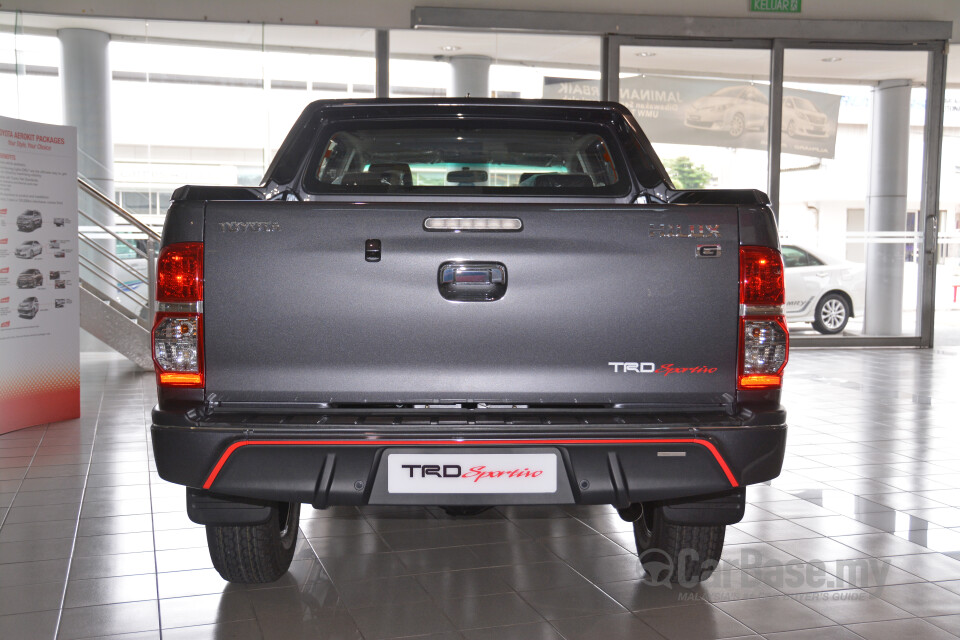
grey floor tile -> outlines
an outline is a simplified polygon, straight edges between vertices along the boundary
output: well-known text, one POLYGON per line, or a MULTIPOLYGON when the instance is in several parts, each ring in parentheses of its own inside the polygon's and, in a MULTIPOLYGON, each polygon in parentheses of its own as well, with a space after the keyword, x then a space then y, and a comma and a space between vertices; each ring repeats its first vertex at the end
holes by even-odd
POLYGON ((933 553, 926 554, 888 557, 883 558, 884 561, 896 567, 901 568, 924 579, 934 581, 960 579, 960 561, 941 554, 933 553))
POLYGON ((849 629, 866 640, 902 640, 906 638, 914 638, 926 640, 954 640, 955 636, 922 619, 905 619, 880 622, 848 625, 849 629))
POLYGON ((29 562, 0 564, 0 587, 13 587, 51 582, 57 582, 65 585, 69 563, 69 559, 63 559, 29 562))
POLYGON ((66 597, 63 606, 68 608, 157 599, 157 580, 155 575, 151 574, 97 578, 81 580, 70 580, 67 585, 66 597))
POLYGON ((59 614, 58 610, 6 615, 0 615, 0 638, 9 638, 19 640, 50 640, 55 636, 59 614))
POLYGON ((64 583, 60 581, 54 582, 13 586, 0 586, 0 615, 17 614, 59 609, 63 593, 64 583))
POLYGON ((544 618, 519 595, 513 592, 465 598, 440 600, 439 604, 446 616, 458 630, 543 622, 544 618))
MULTIPOLYGON (((209 625, 164 629, 162 634, 163 640, 261 640, 265 637, 261 631, 260 624, 257 620, 240 620, 209 625)), ((304 636, 288 635, 286 637, 292 639, 304 636)))
POLYGON ((552 625, 560 632, 565 640, 596 640, 602 638, 610 639, 617 638, 636 640, 662 640, 663 637, 633 614, 625 613, 619 614, 561 619, 552 621, 552 625))
POLYGON ((255 619, 254 609, 248 592, 239 590, 212 595, 205 595, 163 599, 159 601, 160 620, 163 629, 204 625, 225 622, 255 619))
POLYGON ((159 629, 159 621, 157 601, 148 601, 120 603, 68 609, 63 610, 60 623, 59 640, 67 640, 148 631, 159 629))
POLYGON ((153 574, 157 571, 154 554, 150 552, 135 553, 98 556, 74 557, 71 564, 70 575, 70 580, 79 580, 141 574, 153 574))
POLYGON ((914 583, 908 584, 886 586, 867 589, 869 593, 906 611, 916 616, 925 617, 948 615, 960 612, 960 595, 931 583, 914 583))
POLYGON ((538 613, 548 620, 554 620, 569 617, 621 613, 626 612, 626 608, 616 600, 599 588, 592 585, 580 585, 553 589, 520 592, 523 599, 533 607, 538 613))
POLYGON ((456 630, 452 622, 442 612, 434 601, 397 605, 388 605, 355 609, 350 612, 364 638, 370 640, 451 632, 456 630))
POLYGON ((948 631, 956 636, 960 637, 960 614, 952 614, 954 615, 931 617, 925 618, 925 620, 941 629, 948 631))
POLYGON ((464 630, 460 635, 468 640, 565 640, 565 636, 561 635, 554 626, 546 622, 501 626, 464 630))
POLYGON ((430 595, 413 576, 400 576, 379 578, 342 583, 338 585, 340 596, 344 604, 349 608, 358 608, 388 604, 399 604, 426 601, 430 599, 430 595))
POLYGON ((717 603, 716 606, 756 632, 763 634, 774 632, 796 630, 834 625, 831 620, 791 598, 783 596, 739 601, 717 603))
POLYGON ((768 633, 763 636, 768 640, 862 640, 862 637, 846 628, 841 626, 834 626, 803 630, 772 633, 768 633))
POLYGON ((508 568, 493 567, 489 568, 470 569, 455 571, 448 571, 418 575, 416 579, 426 592, 435 598, 462 598, 511 592, 514 588, 509 581, 508 568))
POLYGON ((637 617, 655 631, 668 640, 708 640, 732 638, 751 634, 751 630, 712 604, 704 603, 696 603, 684 608, 681 613, 672 608, 647 610, 636 613, 637 617))
POLYGON ((911 614, 863 590, 854 589, 836 591, 802 594, 791 596, 797 601, 827 617, 836 623, 845 625, 859 623, 884 621, 911 617, 911 614))

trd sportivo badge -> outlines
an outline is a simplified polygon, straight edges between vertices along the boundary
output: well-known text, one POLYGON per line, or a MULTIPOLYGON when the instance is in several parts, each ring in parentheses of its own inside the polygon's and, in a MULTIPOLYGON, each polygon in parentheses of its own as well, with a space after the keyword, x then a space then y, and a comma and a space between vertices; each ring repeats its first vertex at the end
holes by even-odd
POLYGON ((656 224, 650 223, 649 237, 654 238, 720 238, 719 225, 704 225, 656 224))
POLYGON ((650 362, 607 362, 608 366, 612 366, 615 373, 650 373, 659 374, 666 376, 673 374, 682 374, 686 373, 695 374, 715 374, 719 368, 702 365, 691 367, 681 367, 671 363, 658 366, 654 363, 650 362))
POLYGON ((253 222, 232 221, 228 222, 222 222, 218 224, 220 232, 240 233, 245 232, 277 232, 281 230, 281 226, 279 222, 253 222))

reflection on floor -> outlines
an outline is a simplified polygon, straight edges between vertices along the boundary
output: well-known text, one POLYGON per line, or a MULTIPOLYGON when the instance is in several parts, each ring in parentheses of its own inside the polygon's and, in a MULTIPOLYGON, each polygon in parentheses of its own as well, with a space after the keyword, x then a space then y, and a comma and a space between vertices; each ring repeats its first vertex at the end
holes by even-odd
POLYGON ((155 398, 152 375, 134 372, 124 359, 105 355, 83 356, 83 419, 0 435, 0 639, 109 637, 140 638, 364 638, 673 639, 748 638, 813 639, 952 638, 960 632, 960 358, 955 351, 881 350, 859 351, 794 351, 784 394, 792 426, 784 474, 769 485, 750 487, 746 520, 728 530, 722 570, 694 590, 641 585, 630 528, 608 508, 516 508, 495 510, 473 518, 452 518, 433 508, 305 509, 300 546, 291 572, 277 583, 256 589, 226 585, 210 566, 203 530, 186 519, 182 488, 162 482, 154 473, 149 445, 148 415, 155 398))

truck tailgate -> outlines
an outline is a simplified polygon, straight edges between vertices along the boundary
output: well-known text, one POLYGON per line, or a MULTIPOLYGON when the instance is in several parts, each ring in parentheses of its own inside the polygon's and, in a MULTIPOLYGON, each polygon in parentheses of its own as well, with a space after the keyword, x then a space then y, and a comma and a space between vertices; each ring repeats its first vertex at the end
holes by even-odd
POLYGON ((738 211, 734 206, 564 206, 500 204, 431 204, 403 205, 273 202, 208 202, 204 215, 204 350, 207 396, 226 402, 367 403, 613 404, 618 403, 713 405, 730 403, 736 387, 738 336, 738 211), (450 300, 441 295, 438 275, 444 263, 503 264, 507 286, 498 300, 450 300), (522 219, 520 231, 437 232, 425 230, 425 218, 497 217, 522 219), (374 239, 381 241, 381 260, 365 260, 365 242, 374 239), (720 245, 719 256, 698 256, 699 245, 720 245))

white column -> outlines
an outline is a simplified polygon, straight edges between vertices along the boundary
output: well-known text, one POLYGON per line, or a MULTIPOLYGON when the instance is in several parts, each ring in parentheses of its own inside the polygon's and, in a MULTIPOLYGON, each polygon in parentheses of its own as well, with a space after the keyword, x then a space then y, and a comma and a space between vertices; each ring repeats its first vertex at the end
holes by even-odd
POLYGON ((450 62, 452 69, 452 97, 490 97, 489 84, 489 71, 492 60, 489 56, 469 55, 451 57, 450 62))
POLYGON ((92 30, 71 28, 58 30, 62 53, 60 76, 62 84, 64 124, 77 127, 79 152, 78 165, 79 173, 109 197, 114 198, 113 151, 110 92, 111 74, 108 55, 109 34, 92 30))
MULTIPOLYGON (((905 231, 908 166, 910 100, 910 80, 887 80, 880 82, 874 92, 874 104, 872 124, 870 182, 866 213, 866 225, 868 234, 905 231)), ((866 246, 866 306, 864 318, 864 334, 876 336, 898 336, 902 333, 903 291, 905 248, 903 243, 871 243, 866 246)))
MULTIPOLYGON (((114 199, 114 169, 110 94, 111 72, 108 56, 109 34, 93 30, 71 28, 58 30, 61 47, 61 62, 60 75, 63 99, 63 114, 64 124, 76 127, 78 138, 78 173, 108 197, 114 199)), ((79 196, 79 208, 87 215, 104 225, 113 226, 115 217, 111 211, 81 192, 79 196)), ((104 271, 115 276, 117 270, 113 263, 92 249, 79 245, 80 254, 93 262, 104 271)), ((86 331, 81 331, 80 351, 109 351, 109 347, 86 331)), ((84 277, 90 277, 92 285, 109 295, 114 284, 99 279, 92 270, 84 277)), ((113 254, 114 240, 101 238, 98 243, 113 254)), ((90 223, 81 217, 78 221, 81 227, 90 223)))

